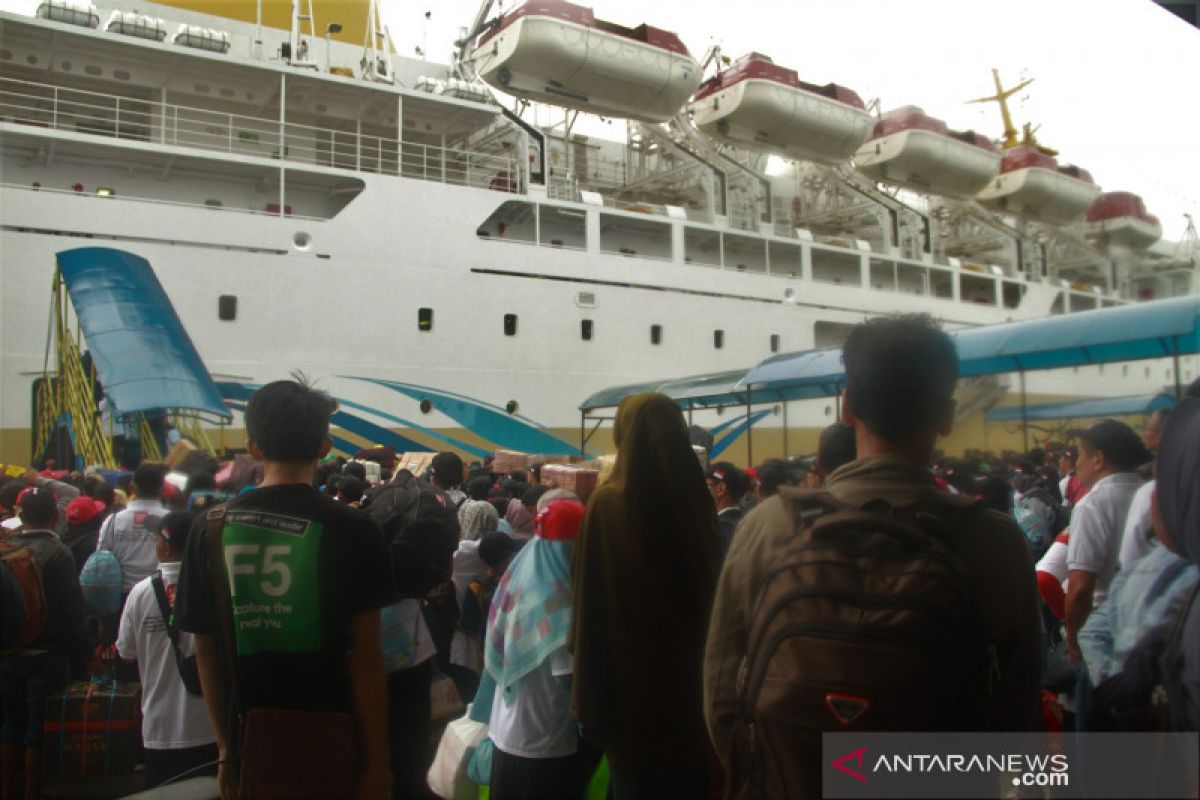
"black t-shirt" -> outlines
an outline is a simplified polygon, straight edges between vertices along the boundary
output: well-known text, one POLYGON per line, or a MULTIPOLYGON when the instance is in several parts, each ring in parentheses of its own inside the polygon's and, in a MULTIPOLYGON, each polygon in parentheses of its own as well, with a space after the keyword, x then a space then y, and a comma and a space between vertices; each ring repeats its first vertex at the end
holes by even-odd
MULTIPOLYGON (((352 617, 397 601, 388 555, 379 526, 367 514, 332 500, 309 485, 295 484, 259 488, 229 502, 222 533, 226 569, 231 578, 242 707, 351 711, 351 699, 347 661, 352 617)), ((191 532, 181 574, 177 610, 181 629, 212 636, 217 626, 208 553, 206 517, 200 516, 191 532)))

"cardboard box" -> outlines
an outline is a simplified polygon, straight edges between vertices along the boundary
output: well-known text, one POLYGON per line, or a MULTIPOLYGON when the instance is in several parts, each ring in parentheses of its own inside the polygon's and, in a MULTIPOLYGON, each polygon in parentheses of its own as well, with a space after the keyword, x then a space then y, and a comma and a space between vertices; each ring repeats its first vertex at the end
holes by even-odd
POLYGON ((185 459, 191 453, 197 449, 191 442, 186 439, 180 439, 169 451, 164 461, 165 465, 171 470, 185 471, 180 468, 185 459))
POLYGON ((131 774, 142 758, 141 723, 141 686, 136 683, 81 682, 71 683, 66 689, 47 698, 44 726, 44 760, 47 777, 83 777, 131 774))
POLYGON ((516 470, 527 470, 529 466, 529 455, 523 452, 507 450, 498 450, 495 454, 492 469, 492 473, 506 475, 516 470))
POLYGON ((582 502, 586 503, 588 498, 597 486, 599 475, 597 470, 570 465, 556 464, 548 464, 542 467, 541 476, 541 484, 570 491, 577 495, 582 502))
POLYGON ((415 476, 419 478, 427 471, 436 453, 428 451, 423 452, 407 452, 398 457, 395 467, 396 472, 402 469, 407 469, 415 476))

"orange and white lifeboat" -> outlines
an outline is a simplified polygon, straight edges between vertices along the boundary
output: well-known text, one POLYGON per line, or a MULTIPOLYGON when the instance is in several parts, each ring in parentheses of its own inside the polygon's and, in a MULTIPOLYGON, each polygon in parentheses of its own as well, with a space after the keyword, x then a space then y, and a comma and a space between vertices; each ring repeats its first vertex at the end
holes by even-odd
POLYGON ((867 138, 871 129, 871 119, 858 95, 853 91, 835 84, 818 86, 800 81, 796 72, 776 65, 765 55, 751 53, 737 60, 733 65, 702 84, 688 107, 698 128, 710 137, 753 150, 771 152, 796 160, 835 163, 847 160, 867 138))
POLYGON ((1129 192, 1102 193, 1087 212, 1084 231, 1089 238, 1108 244, 1133 249, 1146 249, 1162 237, 1162 227, 1158 218, 1148 213, 1141 197, 1129 192))
POLYGON ((950 130, 944 121, 929 116, 916 106, 905 106, 888 112, 876 121, 871 138, 854 155, 855 168, 878 181, 936 195, 955 197, 969 197, 984 188, 1000 171, 1001 155, 987 138, 972 131, 961 132, 950 130))
POLYGON ((478 39, 471 58, 481 78, 500 91, 529 100, 606 116, 661 122, 677 114, 702 78, 699 66, 676 34, 643 24, 633 29, 596 19, 591 9, 561 0, 530 0, 498 18, 478 39))
POLYGON ((1004 152, 999 175, 985 188, 975 195, 979 201, 997 210, 1039 221, 1055 224, 1069 224, 1081 221, 1100 193, 1100 189, 1086 170, 1072 165, 1059 167, 1056 160, 1035 147, 1028 145, 1019 145, 1004 152))

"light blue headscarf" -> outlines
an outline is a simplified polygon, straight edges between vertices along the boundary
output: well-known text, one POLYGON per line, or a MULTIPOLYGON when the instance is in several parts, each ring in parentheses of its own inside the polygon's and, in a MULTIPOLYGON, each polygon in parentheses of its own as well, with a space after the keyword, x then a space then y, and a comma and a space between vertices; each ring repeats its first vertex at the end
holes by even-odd
POLYGON ((502 693, 538 667, 543 661, 566 643, 571 623, 573 599, 571 569, 577 533, 583 514, 583 506, 571 500, 556 500, 537 514, 537 533, 513 560, 498 586, 491 605, 484 654, 485 670, 495 681, 502 693))

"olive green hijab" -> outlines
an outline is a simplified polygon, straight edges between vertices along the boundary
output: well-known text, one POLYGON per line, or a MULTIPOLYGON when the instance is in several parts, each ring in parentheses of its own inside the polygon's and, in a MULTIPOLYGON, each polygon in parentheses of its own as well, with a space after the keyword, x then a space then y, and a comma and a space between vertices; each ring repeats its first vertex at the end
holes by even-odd
POLYGON ((707 622, 719 568, 719 540, 715 509, 679 408, 665 395, 649 393, 627 397, 619 406, 612 432, 618 453, 611 478, 591 497, 579 539, 574 574, 575 597, 571 644, 575 659, 573 707, 586 735, 603 745, 611 762, 622 768, 664 772, 685 771, 710 755, 702 713, 702 664, 707 622))

